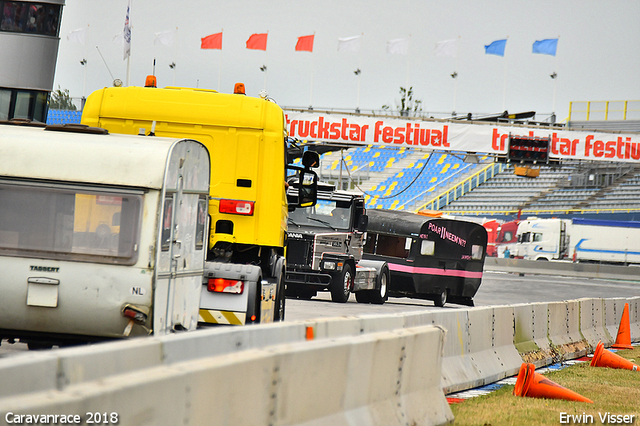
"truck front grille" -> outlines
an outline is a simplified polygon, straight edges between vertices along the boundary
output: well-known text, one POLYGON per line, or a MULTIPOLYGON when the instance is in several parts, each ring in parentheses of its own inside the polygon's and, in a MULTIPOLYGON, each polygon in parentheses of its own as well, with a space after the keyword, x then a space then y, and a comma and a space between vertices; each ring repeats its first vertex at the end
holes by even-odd
POLYGON ((287 264, 291 267, 304 267, 306 268, 311 267, 312 257, 312 241, 302 240, 295 240, 289 239, 287 247, 287 264))

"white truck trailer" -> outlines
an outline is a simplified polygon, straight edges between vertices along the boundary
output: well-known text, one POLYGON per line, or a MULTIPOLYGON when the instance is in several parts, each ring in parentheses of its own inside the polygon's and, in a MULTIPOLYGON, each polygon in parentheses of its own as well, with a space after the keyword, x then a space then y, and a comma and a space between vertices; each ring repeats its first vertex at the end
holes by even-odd
POLYGON ((625 264, 630 263, 640 263, 640 222, 630 221, 619 221, 575 218, 571 219, 552 219, 530 218, 521 222, 517 230, 518 241, 515 247, 515 257, 530 260, 559 260, 564 259, 576 262, 593 262, 625 264))

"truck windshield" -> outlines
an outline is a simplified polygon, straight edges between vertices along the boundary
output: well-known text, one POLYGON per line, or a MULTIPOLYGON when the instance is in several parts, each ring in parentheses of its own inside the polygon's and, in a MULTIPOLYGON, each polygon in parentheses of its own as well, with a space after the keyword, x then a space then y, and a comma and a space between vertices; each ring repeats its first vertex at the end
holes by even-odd
POLYGON ((351 209, 348 207, 341 207, 337 205, 336 201, 324 200, 317 200, 316 206, 305 208, 298 208, 294 211, 290 213, 290 221, 299 226, 305 226, 322 227, 342 230, 349 229, 351 224, 351 209))
POLYGON ((87 261, 131 264, 135 263, 142 195, 124 192, 105 192, 62 185, 17 184, 0 181, 0 251, 6 255, 87 261))

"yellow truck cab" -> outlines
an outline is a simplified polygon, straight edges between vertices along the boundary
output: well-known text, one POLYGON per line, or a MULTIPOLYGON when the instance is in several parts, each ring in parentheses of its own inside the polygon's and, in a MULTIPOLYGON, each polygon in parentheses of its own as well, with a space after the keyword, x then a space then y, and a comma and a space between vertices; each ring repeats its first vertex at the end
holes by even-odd
MULTIPOLYGON (((284 113, 278 105, 268 100, 239 94, 225 94, 210 90, 173 87, 111 87, 96 91, 88 97, 82 116, 82 124, 105 128, 111 133, 140 134, 153 136, 190 138, 202 142, 209 150, 211 162, 209 210, 211 223, 206 271, 202 289, 200 321, 206 323, 241 324, 284 319, 285 305, 285 250, 288 209, 299 202, 288 203, 285 179, 286 157, 286 131, 284 113)), ((299 180, 300 194, 310 193, 309 201, 314 202, 317 175, 306 167, 297 170, 304 178, 299 180)))

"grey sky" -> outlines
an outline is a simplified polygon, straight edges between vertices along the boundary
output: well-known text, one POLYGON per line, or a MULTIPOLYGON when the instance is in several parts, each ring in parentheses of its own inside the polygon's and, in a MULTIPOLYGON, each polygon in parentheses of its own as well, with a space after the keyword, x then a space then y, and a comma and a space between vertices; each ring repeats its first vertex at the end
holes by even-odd
MULTIPOLYGON (((503 0, 481 1, 445 0, 432 1, 402 0, 337 1, 247 0, 222 1, 204 0, 132 0, 131 20, 132 26, 131 84, 142 85, 146 75, 151 73, 155 56, 158 86, 172 85, 216 89, 230 93, 235 82, 244 82, 250 95, 257 95, 265 84, 265 74, 259 67, 267 65, 266 84, 268 93, 282 106, 326 108, 354 109, 359 100, 360 109, 379 109, 385 104, 396 105, 399 86, 413 86, 416 98, 423 101, 423 110, 436 113, 453 111, 455 83, 450 74, 455 70, 458 74, 455 104, 457 113, 495 113, 507 109, 511 112, 535 110, 541 120, 552 112, 556 84, 555 110, 559 121, 567 118, 570 101, 640 100, 640 2, 632 0, 534 1, 503 0), (556 57, 531 53, 533 41, 559 37, 556 57), (457 58, 434 56, 437 41, 457 38, 457 58), (223 50, 200 50, 200 38, 223 30, 223 50), (362 34, 360 52, 337 52, 338 39, 362 34), (386 53, 387 40, 410 37, 408 56, 386 53), (267 52, 246 49, 245 43, 251 34, 268 32, 267 52), (508 37, 504 57, 484 54, 484 45, 508 37), (297 37, 315 33, 313 53, 294 51, 297 37), (177 28, 176 37, 172 46, 154 45, 155 33, 177 28), (354 71, 361 68, 359 97, 357 78, 354 71), (555 71, 558 76, 555 82, 549 76, 555 71), (175 72, 167 65, 176 62, 175 72)), ((102 87, 111 85, 112 79, 98 52, 98 47, 114 77, 126 81, 126 69, 122 45, 113 43, 113 37, 123 30, 127 0, 66 0, 60 35, 61 39, 54 88, 70 89, 71 96, 80 97, 102 87), (68 32, 89 25, 84 45, 67 40, 68 32), (85 83, 83 68, 79 61, 84 58, 88 60, 85 83)))

